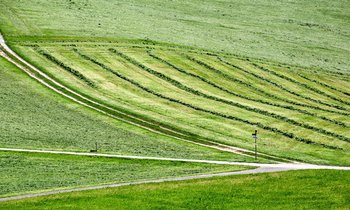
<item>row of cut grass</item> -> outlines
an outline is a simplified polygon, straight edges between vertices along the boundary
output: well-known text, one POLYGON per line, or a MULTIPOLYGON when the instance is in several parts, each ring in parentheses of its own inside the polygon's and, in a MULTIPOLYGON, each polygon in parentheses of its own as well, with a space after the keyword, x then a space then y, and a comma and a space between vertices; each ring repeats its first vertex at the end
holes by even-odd
POLYGON ((318 111, 323 111, 342 115, 349 116, 349 114, 345 112, 342 112, 321 107, 318 105, 325 105, 323 104, 319 104, 316 101, 316 105, 301 103, 299 101, 305 99, 309 99, 304 97, 298 93, 294 91, 289 89, 284 85, 280 84, 257 73, 250 71, 235 64, 226 60, 222 57, 219 57, 218 59, 229 66, 233 67, 233 68, 253 76, 257 78, 262 81, 266 82, 266 83, 271 85, 290 94, 295 96, 300 97, 298 101, 298 98, 294 99, 297 100, 297 101, 291 100, 287 98, 283 98, 279 96, 275 95, 268 95, 268 96, 276 99, 282 101, 286 102, 290 104, 297 105, 297 106, 311 108, 318 111))
POLYGON ((198 159, 220 159, 245 160, 250 159, 247 157, 243 157, 229 153, 221 152, 179 141, 160 135, 154 134, 145 130, 114 120, 81 107, 80 106, 53 93, 30 79, 14 66, 10 64, 1 57, 1 102, 1 128, 0 137, 2 147, 7 147, 41 149, 47 149, 79 151, 88 151, 94 147, 96 141, 101 147, 101 151, 120 154, 172 157, 184 157, 198 159))
MULTIPOLYGON (((346 105, 350 105, 350 103, 341 99, 337 97, 335 97, 321 90, 309 85, 305 83, 300 82, 290 77, 284 75, 268 68, 266 66, 255 63, 253 63, 254 66, 260 69, 276 76, 293 83, 297 85, 301 86, 318 94, 329 98, 333 100, 342 103, 340 104, 338 104, 337 109, 341 109, 341 105, 341 104, 346 105)), ((350 110, 348 109, 344 109, 348 111, 350 110)))
MULTIPOLYGON (((170 112, 166 114, 170 117, 168 121, 162 119, 166 116, 160 115, 154 116, 153 120, 160 120, 165 123, 170 121, 172 117, 177 119, 169 122, 176 127, 180 126, 182 129, 180 130, 186 130, 192 133, 197 133, 201 128, 203 129, 201 132, 210 139, 215 141, 228 143, 232 145, 238 146, 242 146, 247 148, 251 148, 251 145, 249 139, 250 134, 249 129, 249 125, 245 126, 244 123, 240 123, 229 120, 220 120, 221 117, 209 117, 211 116, 200 112, 188 110, 180 107, 179 105, 180 110, 187 110, 186 113, 176 113, 175 115, 170 112), (178 121, 180 114, 183 115, 182 121, 178 121), (189 112, 193 118, 187 116, 187 120, 185 115, 189 112), (223 125, 219 127, 214 125, 219 125, 223 125), (236 132, 232 133, 233 129, 236 132), (193 124, 188 122, 195 122, 193 124), (187 129, 187 124, 189 126, 187 129), (215 135, 217 135, 217 139, 215 135)), ((149 106, 147 111, 138 109, 138 112, 143 114, 148 113, 146 116, 152 116, 149 114, 159 111, 158 103, 161 102, 161 104, 172 107, 178 107, 172 103, 168 103, 164 101, 151 99, 147 94, 138 93, 139 92, 140 90, 135 89, 128 86, 125 86, 126 82, 118 83, 115 76, 113 80, 112 77, 107 80, 112 84, 118 84, 118 90, 109 93, 108 97, 119 98, 120 102, 127 100, 126 98, 121 96, 123 92, 132 92, 137 93, 133 98, 128 98, 128 104, 130 107, 135 107, 133 100, 140 96, 144 95, 145 98, 140 98, 139 102, 147 100, 155 104, 153 107, 149 106)), ((294 147, 292 142, 280 135, 275 136, 271 133, 267 132, 263 132, 264 137, 261 141, 261 151, 270 152, 284 156, 290 157, 295 155, 296 149, 297 147, 294 147), (272 151, 277 148, 281 148, 286 147, 288 151, 283 153, 282 150, 277 149, 279 151, 272 151)), ((106 46, 101 49, 92 48, 86 47, 89 56, 94 55, 94 57, 101 52, 101 56, 99 55, 97 60, 101 62, 102 61, 115 70, 123 70, 123 75, 128 72, 123 68, 131 68, 130 70, 136 68, 131 66, 126 67, 127 64, 123 64, 123 61, 115 58, 111 55, 107 55, 105 52, 106 46), (120 63, 126 66, 119 69, 115 69, 115 65, 119 65, 120 63)), ((103 73, 97 68, 89 65, 89 67, 85 68, 86 63, 78 59, 73 56, 69 56, 74 59, 70 61, 70 65, 73 65, 75 69, 85 73, 84 68, 92 72, 90 69, 94 69, 98 74, 103 73), (78 63, 82 65, 78 69, 77 64, 78 63)), ((49 48, 45 47, 51 54, 56 51, 57 47, 54 46, 49 48)), ((159 89, 159 91, 163 91, 164 87, 160 88, 161 86, 156 86, 148 86, 152 89, 159 89)), ((181 95, 182 93, 174 98, 181 98, 186 99, 183 101, 188 101, 187 97, 190 96, 181 95)), ((193 104, 196 104, 196 106, 202 106, 200 101, 194 98, 193 104)), ((61 49, 65 58, 66 53, 70 51, 69 48, 65 50, 61 49)), ((305 145, 304 155, 308 156, 307 146, 305 145)), ((326 142, 324 137, 320 137, 317 141, 326 142)), ((179 92, 177 91, 171 95, 172 99, 179 92)), ((345 147, 346 149, 346 144, 339 144, 340 147, 345 147)), ((145 107, 150 102, 148 102, 141 105, 145 107)), ((333 145, 337 145, 338 143, 330 141, 327 142, 332 142, 333 145)), ((152 81, 157 81, 153 78, 148 76, 152 81)), ((62 53, 60 52, 59 54, 55 53, 54 54, 55 57, 62 53)), ((113 104, 118 104, 117 101, 114 100, 113 104)), ((62 60, 62 56, 59 59, 67 63, 67 61, 62 60)), ((132 75, 137 75, 132 72, 129 73, 132 75)), ((138 81, 142 83, 146 81, 140 80, 138 81)), ((82 45, 80 48, 86 50, 82 45)), ((210 104, 206 105, 209 109, 210 104)), ((302 147, 298 144, 295 144, 299 147, 302 147)), ((312 155, 316 157, 317 153, 312 155)), ((130 53, 134 56, 134 52, 130 53)), ((314 135, 309 137, 314 138, 314 135)), ((77 88, 82 90, 84 88, 77 88)), ((164 85, 167 83, 163 83, 162 86, 164 85)), ((326 157, 330 159, 330 156, 326 157)), ((56 71, 52 71, 53 73, 56 71)), ((196 85, 195 83, 192 85, 196 85)), ((214 104, 216 105, 216 101, 214 104)), ((329 150, 329 152, 333 150, 329 150)), ((323 149, 319 150, 322 151, 323 149)))
POLYGON ((254 112, 280 120, 287 122, 291 124, 315 131, 321 133, 325 135, 331 136, 345 141, 350 142, 350 138, 336 133, 325 130, 324 129, 309 125, 310 124, 302 123, 297 121, 268 111, 257 108, 253 108, 245 105, 211 95, 206 94, 200 91, 194 89, 185 85, 180 82, 169 77, 142 64, 136 60, 114 49, 108 49, 112 52, 122 57, 126 60, 151 74, 156 76, 161 79, 166 81, 179 88, 183 90, 198 96, 223 103, 253 112, 254 112))
POLYGON ((233 96, 234 96, 256 102, 278 107, 295 111, 311 116, 316 117, 343 127, 348 127, 350 126, 342 122, 322 116, 320 116, 314 113, 301 109, 295 107, 290 105, 285 105, 265 100, 259 99, 254 98, 240 94, 237 93, 232 91, 209 80, 203 77, 193 73, 187 71, 181 68, 162 58, 150 51, 148 51, 149 56, 150 56, 159 61, 180 72, 195 78, 197 78, 202 81, 216 88, 233 96))
MULTIPOLYGON (((296 139, 296 140, 310 144, 317 144, 319 143, 317 143, 305 138, 296 136, 292 133, 281 130, 273 127, 267 126, 261 123, 257 123, 237 117, 231 115, 223 114, 219 112, 201 108, 202 107, 195 106, 186 102, 181 101, 181 100, 170 97, 164 95, 154 91, 144 86, 143 86, 134 80, 131 79, 124 76, 107 66, 84 54, 79 53, 84 57, 84 58, 89 60, 100 66, 105 69, 111 72, 117 76, 147 92, 152 94, 153 95, 185 106, 193 109, 199 111, 212 114, 221 117, 249 124, 250 125, 255 125, 266 130, 267 130, 281 134, 289 138, 296 139)), ((322 143, 319 144, 322 145, 322 146, 332 148, 334 149, 335 147, 322 143)), ((162 74, 158 72, 158 76, 161 75, 161 77, 167 77, 162 74)), ((155 71, 147 67, 144 67, 146 68, 150 71, 155 71)), ((168 77, 167 76, 168 80, 173 80, 168 77)), ((180 83, 176 81, 178 85, 180 83)), ((140 63, 137 64, 141 65, 140 63)))
MULTIPOLYGON (((343 107, 338 105, 325 102, 315 98, 320 95, 318 95, 313 98, 313 97, 306 96, 302 94, 300 94, 296 91, 290 90, 287 88, 280 88, 291 94, 295 95, 295 96, 303 98, 310 101, 330 107, 335 108, 339 110, 346 111, 350 111, 343 107)), ((227 77, 227 75, 221 71, 209 65, 205 62, 197 59, 192 56, 186 55, 185 55, 187 58, 194 62, 195 62, 200 65, 205 67, 206 68, 215 72, 221 74, 226 77, 227 77)), ((261 68, 258 64, 254 63, 252 63, 253 66, 259 68, 261 68)), ((300 84, 292 81, 295 81, 291 79, 287 81, 291 81, 296 84, 300 84)), ((277 87, 284 87, 281 85, 274 85, 277 87)), ((230 77, 233 80, 237 80, 236 78, 230 77)), ((289 77, 280 77, 283 79, 287 78, 289 77)), ((266 72, 270 73, 272 72, 268 71, 266 72)), ((281 75, 279 74, 275 73, 278 75, 281 75)))

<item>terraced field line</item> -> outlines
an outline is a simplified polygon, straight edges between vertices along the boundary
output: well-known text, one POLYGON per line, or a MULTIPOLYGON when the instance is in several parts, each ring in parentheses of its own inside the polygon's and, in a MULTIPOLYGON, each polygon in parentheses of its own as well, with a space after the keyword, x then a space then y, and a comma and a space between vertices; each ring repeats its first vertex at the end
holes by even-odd
POLYGON ((295 164, 290 163, 278 164, 265 164, 242 162, 217 161, 213 160, 202 160, 184 159, 168 158, 156 157, 134 156, 119 155, 90 153, 70 152, 59 151, 37 150, 22 149, 0 148, 1 151, 31 152, 38 153, 60 154, 69 155, 95 156, 116 158, 137 159, 149 160, 170 161, 190 162, 195 163, 208 163, 212 164, 235 165, 244 166, 259 167, 254 169, 240 171, 219 173, 207 174, 196 175, 181 177, 163 178, 161 179, 132 182, 105 185, 84 187, 43 192, 9 197, 0 198, 0 202, 5 201, 16 200, 50 195, 64 193, 81 191, 101 189, 114 187, 118 187, 132 185, 152 183, 158 183, 172 181, 181 181, 195 179, 226 176, 247 174, 266 173, 285 171, 294 170, 319 169, 342 170, 350 170, 350 167, 334 166, 315 165, 309 164, 295 164))
MULTIPOLYGON (((318 94, 322 96, 325 96, 329 98, 347 105, 350 105, 350 103, 337 98, 326 93, 303 83, 297 81, 282 74, 281 74, 269 69, 269 68, 263 66, 255 63, 251 63, 251 65, 262 71, 263 71, 275 76, 287 81, 303 87, 314 92, 314 93, 318 94)), ((345 111, 350 112, 350 109, 347 108, 342 106, 342 105, 331 104, 324 102, 321 100, 315 99, 299 94, 299 97, 302 97, 311 101, 317 102, 319 103, 327 106, 336 108, 336 109, 345 111)))
MULTIPOLYGON (((133 125, 147 130, 152 132, 173 138, 183 141, 187 142, 201 146, 213 148, 218 150, 230 152, 241 155, 251 157, 255 157, 252 155, 247 154, 244 152, 248 152, 252 153, 253 152, 242 148, 234 147, 217 143, 214 144, 218 145, 220 146, 210 145, 204 144, 192 141, 191 141, 177 137, 165 134, 158 131, 145 126, 140 125, 135 123, 116 116, 111 114, 92 106, 80 101, 73 97, 64 93, 61 91, 51 86, 47 83, 41 79, 36 77, 34 74, 27 70, 22 66, 18 64, 10 58, 4 54, 2 56, 4 57, 19 68, 21 69, 31 77, 35 79, 45 86, 77 103, 92 109, 108 116, 133 125)), ((260 155, 269 156, 269 155, 264 154, 260 153, 260 155)), ((271 156, 269 157, 273 158, 275 157, 271 156)))
MULTIPOLYGON (((217 59, 222 62, 229 66, 241 71, 245 73, 253 76, 260 80, 270 84, 280 89, 298 97, 304 98, 303 97, 303 96, 287 88, 280 84, 270 80, 262 76, 245 69, 230 62, 229 62, 222 58, 223 57, 218 56, 217 59)), ((298 102, 292 101, 288 99, 282 98, 278 96, 272 95, 271 94, 264 91, 259 91, 262 93, 270 97, 275 98, 281 101, 295 105, 323 111, 342 115, 346 116, 350 116, 350 114, 344 112, 332 110, 327 109, 316 106, 298 102)))
POLYGON ((193 73, 187 71, 181 68, 162 58, 156 55, 152 52, 151 51, 147 51, 148 55, 153 58, 161 62, 175 70, 192 77, 200 80, 207 84, 220 90, 236 97, 242 98, 247 100, 265 104, 281 108, 288 109, 299 112, 300 113, 319 118, 328 122, 345 127, 350 127, 350 125, 334 120, 309 112, 305 110, 300 109, 290 105, 284 105, 267 101, 259 99, 252 98, 247 96, 241 95, 215 83, 203 77, 193 73))
MULTIPOLYGON (((3 53, 0 48, 1 55, 26 73, 31 77, 50 89, 59 94, 75 102, 84 106, 92 109, 113 118, 136 126, 147 130, 152 132, 166 136, 183 141, 197 145, 211 148, 223 151, 234 153, 241 155, 250 157, 254 157, 254 152, 249 150, 237 147, 230 146, 219 143, 213 142, 208 141, 208 144, 201 143, 181 138, 163 133, 156 130, 133 122, 116 116, 106 112, 100 109, 83 102, 82 101, 63 92, 59 90, 43 80, 39 78, 25 67, 14 60, 7 55, 6 56, 6 52, 10 54, 33 70, 41 76, 53 83, 59 87, 81 98, 99 106, 105 107, 107 109, 115 111, 121 113, 130 117, 135 118, 134 116, 128 115, 117 110, 112 109, 109 107, 89 99, 64 86, 24 60, 8 47, 5 42, 2 35, 0 33, 0 46, 4 49, 3 53)), ((276 157, 262 153, 257 154, 265 157, 276 159, 276 157)), ((286 162, 293 162, 289 160, 282 158, 277 158, 286 162)))
POLYGON ((350 96, 350 93, 339 89, 327 84, 328 83, 321 82, 321 81, 316 79, 312 79, 296 71, 294 71, 292 72, 298 75, 298 76, 307 80, 318 84, 324 87, 326 87, 333 90, 348 96, 350 96))
POLYGON ((318 94, 325 96, 329 98, 347 105, 350 105, 349 101, 345 101, 327 93, 326 93, 323 91, 308 85, 302 82, 296 80, 287 76, 282 73, 279 73, 275 71, 260 64, 254 63, 251 64, 257 67, 263 71, 267 72, 276 76, 282 79, 286 80, 295 84, 306 88, 318 94))
MULTIPOLYGON (((306 123, 301 123, 297 121, 281 115, 257 108, 250 107, 239 103, 214 96, 206 94, 202 92, 187 86, 178 81, 171 78, 142 64, 133 58, 127 55, 112 48, 109 49, 109 50, 140 69, 140 70, 145 71, 172 85, 177 88, 192 94, 215 101, 223 103, 249 111, 277 119, 283 121, 292 125, 302 127, 327 136, 334 137, 342 141, 350 142, 350 138, 327 130, 310 125, 306 123)), ((74 50, 84 58, 91 61, 97 65, 114 74, 118 77, 126 81, 151 94, 161 98, 172 102, 177 103, 190 108, 232 120, 241 122, 252 125, 256 125, 260 128, 281 134, 289 138, 297 140, 303 142, 308 143, 317 144, 321 146, 336 149, 341 149, 339 148, 322 143, 315 142, 309 139, 301 137, 293 137, 296 136, 292 133, 288 133, 280 129, 274 127, 266 126, 259 122, 253 122, 234 116, 230 115, 226 115, 222 113, 202 108, 162 94, 154 91, 148 88, 129 78, 124 76, 107 66, 86 55, 79 52, 77 49, 74 50)))

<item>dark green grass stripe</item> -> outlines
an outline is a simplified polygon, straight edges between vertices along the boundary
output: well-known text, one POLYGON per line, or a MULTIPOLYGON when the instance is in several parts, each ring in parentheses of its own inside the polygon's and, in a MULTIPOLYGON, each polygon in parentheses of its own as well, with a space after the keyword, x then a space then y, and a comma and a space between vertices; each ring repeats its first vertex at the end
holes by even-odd
POLYGON ((314 82, 322 86, 333 90, 339 92, 348 96, 350 96, 350 93, 339 89, 325 83, 318 80, 312 79, 300 73, 296 72, 293 73, 295 73, 299 76, 309 81, 314 82))
POLYGON ((343 141, 350 142, 350 138, 342 135, 313 126, 309 125, 310 124, 302 123, 297 121, 268 111, 256 108, 253 108, 249 106, 243 105, 239 103, 220 98, 210 95, 206 94, 202 92, 189 87, 183 84, 178 81, 171 78, 144 65, 132 58, 123 53, 120 52, 114 49, 110 48, 109 50, 114 53, 143 70, 173 85, 178 88, 195 95, 211 100, 220 102, 225 104, 243 109, 252 112, 260 114, 280 120, 291 124, 297 126, 314 131, 332 137, 336 138, 343 141))
POLYGON ((231 95, 242 98, 248 100, 265 104, 273 106, 291 110, 311 116, 316 117, 321 119, 332 123, 343 127, 350 127, 350 126, 342 122, 327 118, 323 116, 319 116, 316 114, 309 112, 305 110, 299 109, 292 106, 288 106, 275 103, 258 99, 253 98, 238 94, 221 86, 217 85, 216 83, 212 82, 209 80, 196 74, 191 73, 183 69, 164 59, 156 55, 150 51, 147 51, 148 55, 157 60, 180 72, 189 76, 194 77, 214 87, 231 95))
MULTIPOLYGON (((276 87, 285 91, 292 94, 305 99, 314 101, 314 102, 323 104, 323 102, 317 101, 309 97, 304 96, 299 94, 299 93, 292 91, 277 83, 269 80, 257 74, 243 68, 232 63, 227 61, 221 57, 218 57, 219 60, 224 63, 238 70, 242 71, 255 77, 261 80, 271 84, 276 87)), ((296 105, 314 109, 323 111, 328 112, 334 113, 346 116, 350 116, 350 114, 322 108, 321 107, 304 104, 303 104, 286 99, 278 97, 273 95, 273 97, 279 100, 282 100, 289 103, 296 105)), ((326 104, 323 105, 329 106, 333 108, 336 108, 332 105, 326 104)))
MULTIPOLYGON (((257 74, 243 68, 232 63, 227 61, 221 57, 218 57, 219 60, 224 63, 236 69, 251 75, 261 80, 271 84, 276 87, 287 92, 299 97, 309 100, 334 108, 337 108, 332 105, 328 104, 324 104, 324 102, 313 99, 312 98, 301 95, 299 93, 292 91, 277 83, 269 80, 257 74)), ((271 94, 270 93, 271 97, 296 105, 304 107, 327 112, 334 113, 346 116, 350 116, 350 114, 342 112, 326 109, 316 106, 309 105, 296 102, 286 99, 285 99, 271 94)), ((220 72, 223 74, 229 78, 230 78, 230 75, 224 74, 226 73, 220 72)), ((192 58, 193 59, 198 62, 202 62, 205 65, 203 62, 192 58)), ((214 69, 218 72, 220 70, 214 69)))
MULTIPOLYGON (((255 63, 250 63, 254 66, 261 70, 274 75, 278 77, 293 83, 300 86, 304 87, 318 94, 325 96, 329 98, 347 105, 350 105, 350 102, 344 101, 338 98, 328 94, 316 88, 310 86, 284 75, 260 65, 255 63)), ((338 109, 343 108, 343 110, 350 111, 350 110, 337 105, 333 105, 338 109)))
POLYGON ((68 66, 56 58, 52 55, 37 46, 38 47, 33 47, 34 50, 45 57, 46 58, 60 67, 73 75, 77 78, 81 80, 87 84, 88 86, 96 88, 94 87, 96 87, 95 83, 91 80, 89 79, 77 70, 74 69, 69 66, 68 66))
POLYGON ((163 95, 143 86, 137 82, 121 74, 113 69, 98 61, 76 50, 75 50, 81 57, 97 65, 118 77, 122 79, 144 91, 153 95, 171 102, 173 102, 195 110, 210 114, 227 119, 239 122, 258 127, 265 130, 282 135, 291 139, 293 139, 303 143, 317 145, 330 149, 343 150, 342 148, 322 143, 318 143, 306 138, 299 137, 292 133, 283 131, 277 128, 271 127, 258 122, 253 122, 233 116, 224 114, 218 112, 205 109, 201 108, 185 102, 163 95))

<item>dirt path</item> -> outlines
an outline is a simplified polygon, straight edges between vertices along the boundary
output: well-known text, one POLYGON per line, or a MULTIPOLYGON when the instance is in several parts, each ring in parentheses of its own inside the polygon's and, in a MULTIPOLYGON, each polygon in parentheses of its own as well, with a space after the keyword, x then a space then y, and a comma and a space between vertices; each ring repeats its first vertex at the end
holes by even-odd
MULTIPOLYGON (((244 162, 223 161, 217 160, 202 160, 192 159, 170 158, 159 157, 139 156, 124 155, 108 154, 97 153, 77 152, 62 151, 44 150, 23 149, 17 148, 0 148, 0 151, 26 152, 35 153, 57 154, 70 155, 86 156, 105 157, 115 158, 136 159, 148 160, 171 161, 185 162, 198 163, 204 163, 226 165, 249 166, 254 167, 258 167, 267 169, 271 169, 276 168, 286 170, 292 170, 315 169, 324 169, 345 170, 350 170, 350 167, 344 166, 335 166, 319 165, 299 163, 282 163, 268 164, 264 163, 244 162)), ((269 173, 269 170, 264 171, 269 173)))
POLYGON ((137 156, 119 155, 107 154, 91 153, 75 152, 54 151, 46 150, 31 150, 27 149, 7 148, 0 148, 0 151, 6 151, 27 152, 36 153, 59 154, 69 155, 90 156, 133 159, 153 160, 166 161, 193 162, 191 163, 208 163, 213 164, 232 165, 245 166, 258 167, 254 169, 240 171, 219 173, 188 176, 183 177, 165 178, 153 180, 149 180, 132 182, 113 184, 96 186, 84 187, 60 190, 56 190, 38 193, 35 193, 10 197, 0 198, 0 202, 5 201, 16 200, 63 193, 82 191, 124 186, 131 185, 151 183, 158 183, 172 181, 179 181, 195 179, 215 177, 246 174, 267 173, 284 171, 295 170, 318 169, 343 170, 349 170, 350 172, 350 167, 317 165, 309 164, 292 163, 270 164, 251 163, 245 162, 215 161, 217 160, 201 160, 187 159, 167 158, 157 157, 137 156))

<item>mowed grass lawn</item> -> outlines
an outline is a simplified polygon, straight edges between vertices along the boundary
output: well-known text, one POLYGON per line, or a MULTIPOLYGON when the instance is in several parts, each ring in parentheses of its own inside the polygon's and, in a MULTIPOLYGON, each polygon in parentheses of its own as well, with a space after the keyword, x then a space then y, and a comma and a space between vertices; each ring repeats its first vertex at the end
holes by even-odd
POLYGON ((16 50, 29 61, 54 78, 71 88, 99 102, 147 121, 156 122, 162 126, 190 136, 192 141, 207 140, 233 146, 254 150, 251 134, 255 129, 259 129, 259 151, 276 156, 320 164, 330 164, 349 165, 350 133, 350 92, 346 90, 350 83, 342 79, 349 76, 335 73, 330 76, 328 72, 320 71, 316 74, 322 79, 313 80, 314 72, 308 69, 301 73, 298 68, 244 59, 231 55, 210 53, 206 51, 179 47, 156 43, 119 40, 118 42, 87 42, 55 40, 49 41, 23 41, 14 45, 16 50), (332 80, 323 82, 325 77, 332 80))
POLYGON ((87 152, 95 148, 95 142, 97 142, 100 148, 99 152, 105 152, 130 155, 135 155, 200 159, 213 159, 247 161, 254 161, 253 158, 246 157, 199 146, 177 140, 153 133, 110 118, 85 108, 58 95, 31 79, 19 69, 1 57, 0 60, 0 147, 15 148, 47 149, 58 150, 81 151, 87 152))
POLYGON ((98 185, 114 183, 120 183, 163 178, 201 174, 216 173, 229 171, 244 170, 252 167, 194 163, 163 161, 138 160, 115 158, 79 156, 69 155, 62 155, 35 153, 0 152, 0 197, 4 197, 12 195, 51 190, 55 189, 72 188, 82 186, 98 185))
POLYGON ((305 171, 294 171, 264 174, 246 175, 241 175, 226 177, 154 184, 147 184, 107 189, 63 194, 23 200, 6 202, 0 203, 0 208, 9 209, 260 209, 350 209, 350 175, 349 171, 315 170, 307 170, 305 171))

